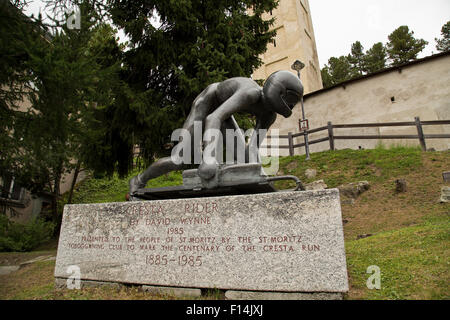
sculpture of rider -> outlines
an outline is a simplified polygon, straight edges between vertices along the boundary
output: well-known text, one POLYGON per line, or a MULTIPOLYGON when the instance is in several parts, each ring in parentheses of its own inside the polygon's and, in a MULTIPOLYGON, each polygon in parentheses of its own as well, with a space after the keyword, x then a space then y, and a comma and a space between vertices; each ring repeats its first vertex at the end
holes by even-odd
MULTIPOLYGON (((256 143, 258 149, 265 136, 259 136, 260 129, 269 129, 276 119, 278 113, 286 118, 291 116, 293 107, 299 102, 303 95, 303 87, 299 79, 292 73, 288 71, 277 71, 270 75, 265 82, 262 88, 252 79, 241 77, 230 78, 222 82, 211 84, 199 94, 192 104, 191 110, 182 128, 186 130, 194 137, 194 125, 196 121, 201 121, 204 133, 209 130, 240 129, 233 117, 233 113, 244 112, 254 115, 256 119, 255 131, 247 145, 256 143)), ((172 157, 165 157, 155 162, 144 171, 130 180, 129 185, 129 195, 133 196, 137 189, 144 188, 149 180, 171 171, 184 169, 187 165, 180 161, 174 161, 172 157)), ((218 174, 219 166, 218 161, 207 161, 203 158, 198 169, 198 174, 204 182, 210 181, 218 174)), ((204 150, 208 147, 217 147, 218 142, 216 138, 208 142, 205 138, 204 150)), ((193 144, 202 147, 202 141, 193 144)), ((245 158, 248 159, 248 153, 245 158)))

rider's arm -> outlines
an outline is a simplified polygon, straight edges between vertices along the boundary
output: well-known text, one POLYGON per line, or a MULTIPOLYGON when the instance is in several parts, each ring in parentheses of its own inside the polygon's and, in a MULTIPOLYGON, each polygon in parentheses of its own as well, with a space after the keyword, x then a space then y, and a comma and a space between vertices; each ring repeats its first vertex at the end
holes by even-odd
MULTIPOLYGON (((238 91, 218 107, 216 110, 206 117, 205 124, 205 128, 204 137, 207 139, 204 150, 214 150, 218 151, 219 141, 216 139, 210 139, 215 133, 220 131, 222 123, 229 118, 234 113, 246 110, 247 107, 255 103, 260 99, 261 91, 257 89, 247 89, 238 91)), ((217 160, 208 158, 210 152, 204 152, 203 161, 199 168, 199 175, 205 179, 209 179, 215 175, 217 170, 217 160)))

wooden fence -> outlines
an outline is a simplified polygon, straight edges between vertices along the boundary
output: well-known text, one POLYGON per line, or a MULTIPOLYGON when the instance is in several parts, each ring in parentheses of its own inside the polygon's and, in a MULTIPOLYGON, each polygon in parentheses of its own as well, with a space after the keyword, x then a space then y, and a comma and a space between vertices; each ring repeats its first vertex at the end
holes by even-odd
MULTIPOLYGON (((295 148, 300 148, 305 146, 305 143, 294 144, 294 138, 311 134, 323 131, 327 131, 328 135, 322 138, 309 141, 308 144, 311 145, 323 142, 329 141, 329 150, 335 150, 335 140, 352 140, 375 139, 418 139, 423 150, 426 151, 426 139, 450 139, 450 134, 424 134, 422 127, 430 125, 446 125, 450 124, 450 120, 421 121, 419 117, 415 117, 415 122, 402 122, 380 123, 352 124, 332 124, 332 122, 328 122, 327 126, 317 128, 294 134, 290 132, 286 135, 281 135, 277 137, 280 139, 287 139, 288 145, 279 145, 278 149, 289 149, 289 155, 294 155, 295 148), (343 128, 362 128, 385 127, 400 127, 402 126, 415 126, 417 130, 417 135, 335 135, 334 129, 343 128)), ((265 148, 271 148, 276 146, 268 145, 265 148)), ((271 136, 267 136, 267 139, 276 138, 271 136)))

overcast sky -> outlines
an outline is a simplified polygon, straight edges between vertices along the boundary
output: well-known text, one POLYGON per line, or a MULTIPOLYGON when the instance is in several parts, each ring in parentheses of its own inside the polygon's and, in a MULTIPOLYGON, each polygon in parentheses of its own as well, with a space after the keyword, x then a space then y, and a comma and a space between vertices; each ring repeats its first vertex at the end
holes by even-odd
MULTIPOLYGON (((420 55, 422 57, 436 53, 436 44, 434 39, 441 36, 440 31, 443 25, 450 20, 450 0, 309 0, 320 64, 321 68, 333 56, 347 55, 350 51, 351 44, 359 40, 367 51, 376 42, 386 43, 388 35, 398 27, 406 24, 414 33, 416 38, 422 38, 430 43, 420 55)), ((38 14, 41 1, 35 0, 29 7, 28 12, 38 14)))
POLYGON ((443 25, 450 20, 450 0, 309 0, 319 59, 321 68, 333 56, 346 55, 350 53, 351 44, 359 40, 367 51, 375 43, 380 42, 387 43, 388 35, 398 27, 405 24, 413 31, 415 37, 424 39, 430 43, 420 55, 422 57, 437 53, 434 39, 442 37, 440 32, 443 25))

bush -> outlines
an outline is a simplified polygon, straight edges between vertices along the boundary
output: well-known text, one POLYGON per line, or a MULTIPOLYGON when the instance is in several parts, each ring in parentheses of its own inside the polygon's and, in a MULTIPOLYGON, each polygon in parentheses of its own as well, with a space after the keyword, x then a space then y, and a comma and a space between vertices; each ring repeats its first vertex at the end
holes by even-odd
POLYGON ((14 251, 19 252, 30 251, 45 242, 51 239, 55 226, 52 222, 45 222, 41 219, 37 219, 28 224, 21 224, 10 221, 5 215, 0 214, 0 251, 14 251))

